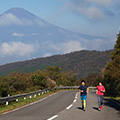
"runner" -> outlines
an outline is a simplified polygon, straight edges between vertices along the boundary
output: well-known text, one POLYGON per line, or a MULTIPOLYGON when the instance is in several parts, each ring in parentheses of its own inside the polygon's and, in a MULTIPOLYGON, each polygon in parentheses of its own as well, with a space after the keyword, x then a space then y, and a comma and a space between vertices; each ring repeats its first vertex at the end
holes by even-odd
POLYGON ((99 85, 97 87, 97 92, 96 92, 98 100, 98 104, 99 108, 98 107, 99 112, 103 107, 102 105, 103 103, 103 96, 105 91, 105 87, 103 86, 101 81, 99 81, 99 85))
POLYGON ((81 98, 82 108, 84 112, 86 107, 86 101, 88 91, 89 93, 89 88, 86 84, 85 86, 85 81, 83 79, 81 83, 82 85, 78 88, 81 93, 80 97, 81 95, 81 98))

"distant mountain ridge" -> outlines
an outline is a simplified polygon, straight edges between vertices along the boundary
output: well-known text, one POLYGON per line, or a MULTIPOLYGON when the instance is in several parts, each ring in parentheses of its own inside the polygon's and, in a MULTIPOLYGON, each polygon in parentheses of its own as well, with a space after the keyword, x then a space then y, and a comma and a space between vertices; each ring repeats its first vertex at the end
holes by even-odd
POLYGON ((11 72, 20 72, 18 71, 27 72, 34 72, 39 69, 41 70, 45 69, 49 66, 57 66, 62 67, 64 71, 73 71, 78 78, 86 77, 87 76, 93 73, 97 73, 101 74, 101 70, 106 67, 104 66, 111 60, 110 57, 110 53, 114 50, 104 51, 103 52, 97 51, 93 51, 84 50, 80 51, 74 52, 68 54, 60 55, 56 55, 49 57, 33 59, 33 60, 24 61, 13 63, 8 64, 0 66, 0 73, 1 75, 5 74, 9 74, 11 72))
POLYGON ((84 49, 91 50, 102 50, 111 49, 112 43, 110 43, 108 38, 101 37, 97 36, 88 35, 87 33, 85 34, 73 32, 62 28, 55 25, 53 25, 37 16, 32 13, 31 13, 23 8, 12 8, 0 15, 0 55, 1 53, 0 60, 0 65, 17 61, 30 60, 28 59, 43 57, 50 56, 58 54, 64 54, 69 53, 75 51, 79 51, 84 49))

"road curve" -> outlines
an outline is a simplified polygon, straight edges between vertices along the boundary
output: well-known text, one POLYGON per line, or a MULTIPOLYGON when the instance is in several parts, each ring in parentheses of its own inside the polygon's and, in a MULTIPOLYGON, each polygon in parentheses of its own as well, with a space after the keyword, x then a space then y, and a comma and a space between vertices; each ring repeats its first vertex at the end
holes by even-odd
POLYGON ((63 110, 68 106, 70 105, 68 104, 71 104, 74 99, 76 92, 77 91, 60 91, 62 92, 58 92, 52 95, 51 95, 45 99, 44 98, 41 102, 41 100, 35 104, 30 105, 26 107, 20 109, 6 114, 0 115, 0 120, 46 120, 63 110))
POLYGON ((101 111, 98 111, 98 107, 97 96, 95 93, 96 92, 91 91, 88 95, 87 100, 87 106, 86 111, 83 111, 81 107, 80 99, 80 95, 78 93, 77 96, 73 103, 72 102, 72 107, 70 109, 66 109, 57 114, 57 117, 53 120, 120 120, 120 105, 117 104, 109 99, 104 99, 104 103, 103 108, 101 111))
POLYGON ((16 111, 12 112, 2 115, 0 115, 0 120, 54 120, 52 119, 57 120, 120 120, 120 106, 108 99, 104 99, 104 106, 102 110, 103 111, 98 111, 97 98, 96 94, 92 91, 88 94, 87 103, 87 108, 85 112, 81 109, 80 97, 79 92, 72 90, 74 91, 62 91, 54 94, 41 101, 41 100, 35 104, 33 104, 23 108, 16 111))

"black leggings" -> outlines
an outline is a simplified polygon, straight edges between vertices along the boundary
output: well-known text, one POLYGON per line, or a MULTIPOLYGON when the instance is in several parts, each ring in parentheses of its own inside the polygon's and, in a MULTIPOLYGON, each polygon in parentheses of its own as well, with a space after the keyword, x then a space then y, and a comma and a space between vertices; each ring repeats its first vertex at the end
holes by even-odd
POLYGON ((103 95, 98 95, 98 103, 99 109, 103 103, 103 95))

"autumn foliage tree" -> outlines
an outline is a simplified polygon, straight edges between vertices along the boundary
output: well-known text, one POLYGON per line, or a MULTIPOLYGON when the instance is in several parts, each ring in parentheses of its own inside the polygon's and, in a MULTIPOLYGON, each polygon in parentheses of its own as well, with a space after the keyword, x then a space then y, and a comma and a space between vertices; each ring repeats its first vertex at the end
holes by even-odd
POLYGON ((115 50, 111 55, 112 62, 108 63, 106 68, 104 77, 106 85, 107 95, 112 96, 120 96, 120 32, 117 36, 117 40, 115 46, 114 45, 115 50))
POLYGON ((54 88, 54 87, 62 85, 62 86, 67 85, 74 85, 74 84, 76 80, 76 76, 71 72, 63 72, 62 69, 63 68, 52 66, 50 68, 49 66, 46 70, 42 71, 38 70, 35 72, 31 73, 27 73, 17 72, 19 73, 14 72, 9 75, 3 76, 0 77, 0 95, 1 97, 5 97, 9 94, 10 95, 14 95, 29 92, 35 91, 46 88, 54 88))

